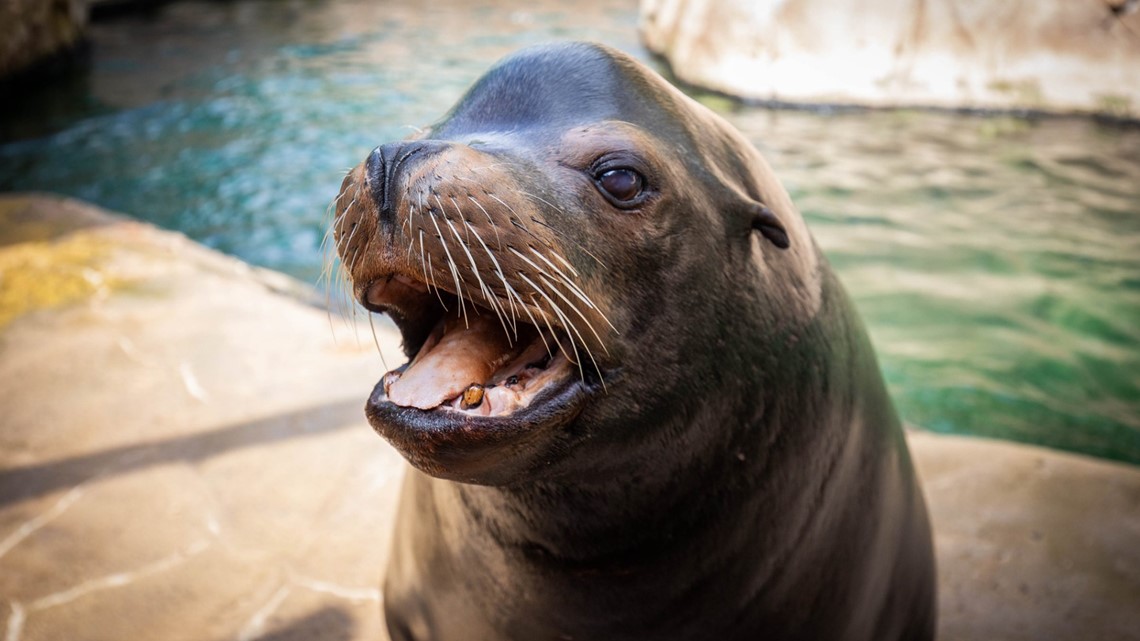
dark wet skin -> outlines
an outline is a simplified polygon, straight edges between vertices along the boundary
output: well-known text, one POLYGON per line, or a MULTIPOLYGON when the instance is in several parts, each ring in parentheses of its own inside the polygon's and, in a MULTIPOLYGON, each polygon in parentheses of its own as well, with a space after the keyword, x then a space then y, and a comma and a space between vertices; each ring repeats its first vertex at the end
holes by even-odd
POLYGON ((725 123, 628 57, 595 45, 565 44, 524 50, 491 69, 445 117, 416 140, 382 146, 346 178, 337 211, 337 246, 358 297, 374 310, 390 313, 403 333, 410 366, 378 383, 367 407, 370 423, 410 461, 384 590, 385 614, 393 640, 590 639, 931 639, 935 621, 934 569, 928 520, 899 425, 863 327, 784 191, 755 150, 725 123), (492 386, 511 383, 506 358, 549 346, 550 356, 525 373, 547 377, 502 415, 477 415, 492 386), (461 297, 471 339, 456 327, 461 297), (486 335, 499 324, 512 341, 486 335))

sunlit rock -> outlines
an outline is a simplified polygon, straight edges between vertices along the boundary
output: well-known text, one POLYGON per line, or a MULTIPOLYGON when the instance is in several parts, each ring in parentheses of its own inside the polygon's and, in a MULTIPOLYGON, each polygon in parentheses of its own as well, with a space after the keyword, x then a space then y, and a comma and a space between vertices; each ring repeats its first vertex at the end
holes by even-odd
POLYGON ((695 85, 754 100, 880 106, 925 106, 979 109, 1015 109, 1095 113, 1127 118, 1140 117, 1140 4, 1135 0, 1054 0, 1030 3, 972 0, 641 0, 641 34, 647 46, 667 59, 678 78, 695 85))
POLYGON ((53 56, 63 54, 79 45, 87 22, 87 3, 83 0, 59 0, 50 2, 43 0, 4 0, 0 5, 0 49, 0 79, 15 75, 53 56))

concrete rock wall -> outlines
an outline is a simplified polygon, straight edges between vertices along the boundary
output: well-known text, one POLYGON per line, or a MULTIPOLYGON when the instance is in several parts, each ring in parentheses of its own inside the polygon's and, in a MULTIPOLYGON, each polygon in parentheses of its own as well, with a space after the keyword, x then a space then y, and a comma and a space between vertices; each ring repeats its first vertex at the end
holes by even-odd
POLYGON ((1023 109, 1104 114, 1124 118, 1140 118, 1140 0, 791 0, 641 0, 641 35, 649 48, 667 59, 677 76, 685 82, 749 99, 809 103, 997 109, 1023 109))
POLYGON ((80 44, 87 21, 87 3, 83 0, 0 0, 0 78, 10 77, 51 56, 63 53, 80 44))

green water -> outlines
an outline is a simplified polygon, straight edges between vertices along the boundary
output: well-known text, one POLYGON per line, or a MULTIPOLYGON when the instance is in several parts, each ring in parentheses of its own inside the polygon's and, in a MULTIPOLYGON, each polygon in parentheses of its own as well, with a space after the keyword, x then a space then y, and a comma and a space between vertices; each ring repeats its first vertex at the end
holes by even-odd
MULTIPOLYGON (((760 147, 786 184, 861 310, 879 352, 892 394, 905 420, 931 430, 1006 438, 1140 463, 1140 129, 1108 128, 1077 119, 1022 120, 905 112, 821 114, 753 109, 708 99, 760 147)), ((570 4, 546 0, 485 5, 460 2, 248 2, 175 3, 146 15, 95 24, 92 69, 0 106, 0 190, 47 190, 68 194, 175 229, 220 250, 316 282, 325 209, 346 171, 375 146, 437 119, 487 66, 514 48, 553 39, 593 39, 649 59, 636 38, 636 2, 615 0, 570 4)))

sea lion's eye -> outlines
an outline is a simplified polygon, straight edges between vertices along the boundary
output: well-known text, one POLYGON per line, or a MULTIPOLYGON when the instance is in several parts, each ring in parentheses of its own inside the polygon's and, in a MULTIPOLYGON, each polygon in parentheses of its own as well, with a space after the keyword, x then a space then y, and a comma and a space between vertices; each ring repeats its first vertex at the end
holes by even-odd
POLYGON ((644 186, 644 178, 634 170, 626 168, 619 168, 606 171, 600 174, 597 179, 598 186, 608 195, 619 204, 631 202, 642 193, 644 186))

